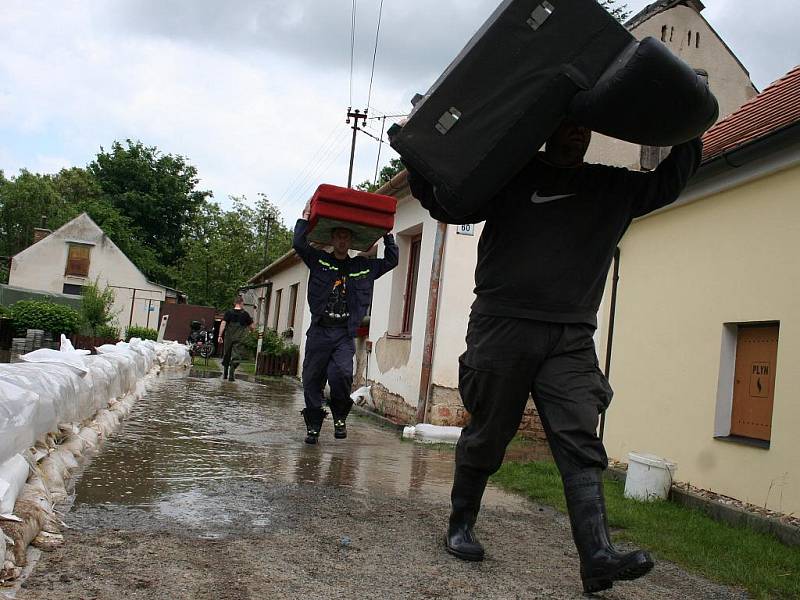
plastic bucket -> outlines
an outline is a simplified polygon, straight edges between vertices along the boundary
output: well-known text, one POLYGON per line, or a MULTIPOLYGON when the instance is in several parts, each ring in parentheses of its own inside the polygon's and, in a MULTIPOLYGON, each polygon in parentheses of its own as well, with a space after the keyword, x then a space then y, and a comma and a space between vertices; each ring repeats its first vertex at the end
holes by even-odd
POLYGON ((674 463, 652 454, 633 452, 628 454, 629 462, 625 485, 624 497, 646 501, 661 500, 666 499, 670 490, 677 465, 674 463))

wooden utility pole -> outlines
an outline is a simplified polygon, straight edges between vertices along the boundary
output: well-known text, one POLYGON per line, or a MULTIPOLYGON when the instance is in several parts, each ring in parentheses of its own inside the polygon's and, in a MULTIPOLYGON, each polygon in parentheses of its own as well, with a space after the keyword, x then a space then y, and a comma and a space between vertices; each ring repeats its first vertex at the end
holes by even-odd
POLYGON ((353 130, 352 140, 350 161, 347 188, 352 188, 352 179, 354 163, 355 149, 357 134, 359 130, 359 121, 362 120, 366 123, 367 115, 367 111, 362 112, 357 109, 353 111, 351 107, 348 108, 346 124, 350 124, 352 118, 353 122, 352 128, 353 130))

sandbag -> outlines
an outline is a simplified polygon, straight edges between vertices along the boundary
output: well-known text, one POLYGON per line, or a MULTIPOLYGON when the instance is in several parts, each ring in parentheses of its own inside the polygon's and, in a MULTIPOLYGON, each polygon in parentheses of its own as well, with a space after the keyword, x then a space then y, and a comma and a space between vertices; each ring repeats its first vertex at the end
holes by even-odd
POLYGON ((640 42, 632 41, 623 53, 613 61, 592 89, 578 93, 572 100, 569 107, 570 116, 583 125, 602 134, 638 144, 653 146, 673 146, 699 136, 714 124, 719 114, 718 103, 704 79, 655 38, 647 37, 640 42))
POLYGON ((51 426, 53 419, 45 417, 46 423, 36 423, 42 416, 38 414, 38 394, 8 381, 0 380, 0 463, 4 462, 34 443, 38 428, 51 426))
POLYGON ((84 356, 75 352, 64 352, 47 348, 42 348, 20 356, 20 359, 26 362, 52 364, 61 364, 66 365, 72 368, 78 373, 84 376, 88 371, 84 361, 84 356))
POLYGON ((28 478, 30 470, 29 464, 22 455, 17 454, 0 465, 0 514, 12 513, 19 494, 28 478))

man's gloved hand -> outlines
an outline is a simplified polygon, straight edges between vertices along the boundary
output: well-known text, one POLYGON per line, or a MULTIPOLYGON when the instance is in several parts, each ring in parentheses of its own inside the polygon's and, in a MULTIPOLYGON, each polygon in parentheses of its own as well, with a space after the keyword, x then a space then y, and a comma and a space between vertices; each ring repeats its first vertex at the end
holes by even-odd
POLYGON ((309 198, 303 210, 302 215, 302 219, 303 219, 307 221, 310 219, 311 209, 311 199, 309 198))
POLYGON ((394 237, 392 233, 388 233, 383 236, 383 239, 384 245, 394 245, 394 237))

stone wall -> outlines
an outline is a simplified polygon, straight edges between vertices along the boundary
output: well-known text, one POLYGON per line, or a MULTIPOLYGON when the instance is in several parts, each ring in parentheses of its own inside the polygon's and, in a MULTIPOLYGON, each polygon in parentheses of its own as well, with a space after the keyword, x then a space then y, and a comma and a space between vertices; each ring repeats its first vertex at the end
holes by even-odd
POLYGON ((413 424, 417 421, 415 417, 416 411, 416 407, 410 405, 404 400, 402 396, 393 393, 384 386, 376 382, 371 382, 371 392, 376 412, 398 423, 405 424, 413 424))

